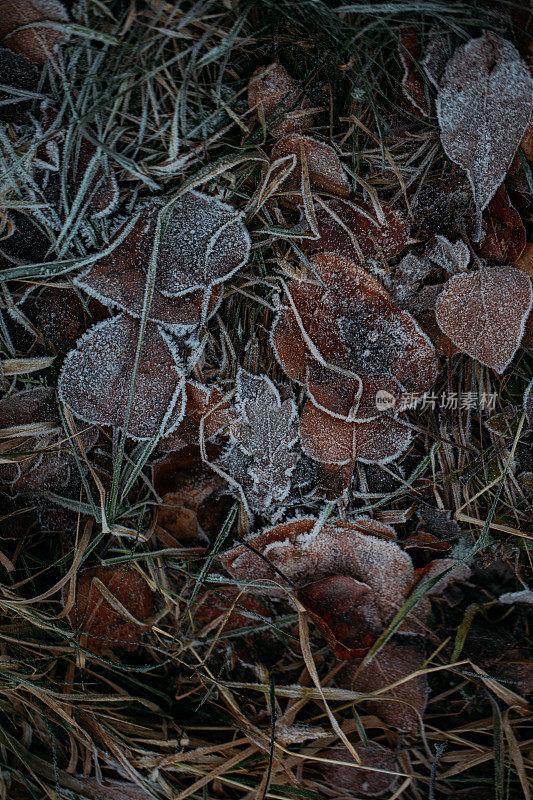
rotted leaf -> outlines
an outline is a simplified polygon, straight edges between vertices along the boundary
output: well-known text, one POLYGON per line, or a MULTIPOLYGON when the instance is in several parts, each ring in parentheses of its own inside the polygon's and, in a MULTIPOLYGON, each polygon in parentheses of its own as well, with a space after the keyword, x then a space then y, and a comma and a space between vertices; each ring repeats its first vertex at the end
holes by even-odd
POLYGON ((360 744, 354 744, 353 747, 360 759, 358 763, 346 747, 330 747, 324 753, 324 761, 320 765, 321 779, 331 788, 337 791, 348 792, 354 797, 378 797, 393 789, 398 780, 394 753, 391 749, 371 741, 366 747, 360 744))
POLYGON ((521 271, 509 266, 486 267, 482 266, 479 270, 454 276, 447 283, 436 303, 436 317, 440 328, 460 350, 494 369, 501 374, 511 361, 521 341, 532 302, 532 288, 530 279, 521 271))
MULTIPOLYGON (((124 224, 114 237, 114 250, 93 263, 85 273, 75 279, 77 285, 106 305, 118 308, 136 317, 142 317, 148 267, 154 246, 158 208, 152 204, 140 213, 130 232, 123 236, 128 224, 124 224)), ((212 287, 207 284, 185 296, 170 297, 162 293, 156 286, 153 295, 148 318, 175 333, 182 334, 192 329, 215 313, 222 299, 222 289, 220 285, 212 287)), ((160 272, 158 263, 156 274, 160 272)), ((181 268, 176 264, 177 272, 181 268)))
POLYGON ((57 0, 0 0, 0 42, 7 47, 25 56, 34 63, 41 64, 52 57, 55 47, 66 39, 66 32, 57 27, 53 27, 48 23, 68 23, 68 14, 63 4, 57 0))
POLYGON ((100 566, 84 569, 78 574, 75 590, 70 583, 66 585, 63 594, 63 605, 69 608, 67 616, 72 629, 86 636, 86 648, 96 654, 101 654, 107 649, 121 649, 132 652, 140 645, 144 628, 143 623, 153 614, 153 594, 145 580, 136 570, 118 564, 111 566, 100 566), (104 585, 104 592, 98 583, 104 585), (112 601, 106 595, 106 589, 112 601))
MULTIPOLYGON (((414 578, 414 569, 410 558, 390 537, 393 532, 391 528, 377 521, 364 519, 326 524, 315 534, 313 530, 317 520, 313 518, 301 518, 269 528, 248 540, 249 547, 241 545, 223 554, 219 559, 232 577, 245 581, 282 580, 281 576, 300 585, 330 577, 344 575, 366 584, 372 589, 379 614, 384 624, 389 622, 403 603, 409 592, 414 578)), ((255 589, 260 593, 263 589, 255 589)))
POLYGON ((377 695, 375 700, 365 700, 365 706, 395 730, 416 734, 420 726, 420 718, 425 710, 428 697, 428 683, 425 675, 409 676, 422 669, 425 659, 425 650, 423 638, 410 634, 397 634, 389 640, 372 660, 360 670, 360 662, 355 661, 345 666, 337 678, 337 682, 340 687, 367 694, 372 694, 386 687, 408 678, 405 682, 377 695))
POLYGON ((349 576, 339 575, 325 578, 302 587, 298 592, 298 598, 305 607, 309 616, 315 623, 338 659, 351 659, 364 655, 376 641, 383 628, 383 624, 379 612, 373 590, 367 585, 349 576))
MULTIPOLYGON (((122 428, 125 424, 134 371, 140 329, 139 322, 124 313, 95 325, 79 340, 77 349, 70 352, 65 360, 59 377, 58 394, 75 415, 87 422, 122 428)), ((143 440, 167 433, 182 420, 185 403, 185 379, 177 342, 154 323, 148 323, 142 343, 127 427, 128 436, 134 439, 143 440)))
POLYGON ((322 191, 342 197, 349 197, 349 184, 341 163, 335 150, 329 145, 312 137, 295 133, 285 136, 277 142, 272 151, 271 156, 271 162, 290 155, 294 155, 296 164, 294 170, 284 182, 281 189, 301 196, 303 177, 307 171, 311 190, 322 191))
POLYGON ((377 212, 369 206, 333 199, 315 205, 315 213, 319 235, 318 239, 303 239, 302 248, 309 251, 325 251, 337 253, 358 261, 368 258, 377 258, 387 260, 397 255, 406 247, 411 227, 399 211, 383 204, 381 210, 383 217, 379 219, 377 212))
POLYGON ((276 513, 277 505, 285 499, 290 491, 291 475, 299 459, 293 448, 299 439, 299 421, 295 401, 291 398, 282 401, 279 391, 266 376, 254 376, 241 369, 237 376, 237 407, 240 417, 231 426, 230 446, 217 462, 217 466, 231 476, 240 486, 251 510, 266 515, 276 513))
POLYGON ((398 46, 400 58, 404 69, 402 80, 402 89, 404 94, 418 114, 425 117, 429 116, 429 103, 422 71, 418 64, 421 58, 422 50, 420 43, 418 29, 414 26, 401 26, 399 33, 399 41, 398 46))
POLYGON ((527 67, 512 44, 495 33, 486 31, 480 37, 472 40, 457 49, 447 66, 439 87, 437 107, 442 143, 448 157, 468 172, 478 216, 476 240, 481 233, 481 215, 505 177, 508 168, 523 137, 530 119, 533 83, 527 67))
POLYGON ((310 104, 301 91, 296 90, 296 81, 279 62, 275 61, 267 66, 258 68, 253 74, 248 85, 248 106, 259 120, 263 119, 268 120, 272 116, 282 119, 272 126, 272 133, 276 136, 281 136, 301 130, 311 126, 317 109, 311 109, 310 104))
POLYGON ((516 262, 526 247, 526 232, 520 214, 511 203, 505 186, 501 185, 487 207, 487 211, 485 216, 484 235, 477 251, 480 256, 486 259, 500 264, 516 262))

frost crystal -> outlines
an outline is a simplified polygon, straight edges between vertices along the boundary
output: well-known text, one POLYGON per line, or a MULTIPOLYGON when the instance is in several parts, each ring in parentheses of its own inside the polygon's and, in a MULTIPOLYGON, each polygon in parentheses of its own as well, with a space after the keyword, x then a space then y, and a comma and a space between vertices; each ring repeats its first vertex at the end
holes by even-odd
POLYGON ((293 449, 299 437, 299 424, 296 404, 292 398, 282 401, 274 384, 265 376, 254 376, 241 369, 237 376, 237 409, 240 417, 231 425, 231 440, 229 448, 216 463, 218 467, 226 472, 241 488, 251 510, 271 517, 276 511, 276 506, 286 498, 290 490, 292 472, 299 458, 293 449))

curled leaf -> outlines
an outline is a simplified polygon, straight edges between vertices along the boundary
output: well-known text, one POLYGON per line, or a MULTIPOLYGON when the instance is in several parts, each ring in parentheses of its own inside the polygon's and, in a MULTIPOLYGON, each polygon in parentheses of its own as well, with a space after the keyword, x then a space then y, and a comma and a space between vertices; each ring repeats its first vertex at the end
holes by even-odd
POLYGON ((177 424, 183 416, 185 399, 184 387, 185 379, 176 342, 157 325, 148 322, 142 344, 131 404, 131 412, 127 420, 128 408, 140 333, 139 322, 124 313, 93 326, 79 341, 77 349, 70 352, 64 362, 59 379, 58 394, 75 415, 88 422, 121 428, 127 423, 128 436, 141 440, 164 434, 177 424))
POLYGON ((342 197, 349 197, 349 184, 336 151, 329 145, 312 137, 299 134, 289 134, 278 141, 272 150, 271 157, 272 162, 283 157, 294 155, 296 163, 295 169, 282 185, 283 190, 300 193, 302 189, 302 176, 308 174, 311 190, 322 191, 342 197))
POLYGON ((63 23, 68 22, 68 14, 63 4, 57 0, 0 0, 0 42, 7 47, 25 56, 34 63, 41 64, 52 57, 55 47, 66 39, 66 32, 52 23, 63 23))
POLYGON ((407 596, 413 581, 414 572, 411 560, 392 540, 383 538, 383 524, 369 520, 363 520, 325 525, 316 533, 311 533, 317 521, 313 518, 302 518, 269 528, 241 545, 223 554, 220 559, 224 567, 233 578, 246 581, 270 579, 279 582, 285 578, 300 584, 326 577, 344 575, 366 584, 373 590, 378 611, 384 623, 390 621, 407 596))
MULTIPOLYGON (((153 594, 146 582, 135 569, 128 569, 121 565, 107 566, 99 566, 85 569, 78 573, 73 605, 68 612, 68 619, 72 628, 87 637, 85 646, 93 653, 100 654, 107 649, 121 649, 133 652, 141 642, 143 623, 153 614, 153 594), (116 602, 112 603, 97 583, 102 584, 116 602)), ((63 602, 66 606, 71 585, 67 583, 63 596, 63 602)))
POLYGON ((508 168, 523 137, 530 119, 533 83, 527 67, 514 46, 505 39, 492 32, 485 31, 479 38, 472 39, 457 49, 447 66, 439 87, 437 109, 443 147, 450 159, 466 170, 470 181, 478 216, 477 241, 481 233, 481 215, 505 177, 508 168))
POLYGON ((477 271, 456 275, 448 281, 438 299, 436 306, 436 316, 440 329, 463 352, 502 373, 512 359, 521 341, 532 302, 532 288, 530 279, 521 271, 509 266, 483 267, 477 271))

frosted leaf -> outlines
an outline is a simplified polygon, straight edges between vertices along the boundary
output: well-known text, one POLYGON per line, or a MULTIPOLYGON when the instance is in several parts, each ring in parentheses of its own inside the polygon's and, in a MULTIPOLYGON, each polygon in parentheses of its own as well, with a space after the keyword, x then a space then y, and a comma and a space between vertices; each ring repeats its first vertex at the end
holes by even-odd
POLYGON ((352 746, 360 759, 360 763, 356 761, 354 757, 346 747, 329 747, 324 753, 324 762, 319 765, 323 781, 328 784, 329 789, 345 791, 349 792, 351 797, 378 797, 393 789, 394 785, 398 782, 396 762, 394 752, 389 748, 370 741, 367 746, 356 744, 352 746), (342 763, 330 763, 335 760, 342 763))
POLYGON ((529 384, 524 394, 524 408, 526 413, 526 417, 529 425, 533 426, 533 378, 529 384))
POLYGON ((121 781, 103 782, 99 780, 74 773, 71 780, 74 789, 82 795, 97 800, 150 800, 154 796, 133 783, 121 781))
POLYGON ((297 408, 293 399, 281 400, 278 390, 266 376, 255 377, 240 369, 237 378, 237 407, 240 418, 231 425, 230 447, 216 463, 218 467, 226 472, 240 485, 251 510, 266 515, 276 511, 275 507, 285 499, 290 491, 291 475, 299 458, 293 449, 299 437, 299 426, 297 408))
POLYGON ((411 202, 411 209, 416 226, 423 235, 428 237, 437 234, 455 238, 463 232, 470 237, 474 234, 476 223, 476 212, 471 189, 468 179, 456 172, 440 180, 436 183, 424 183, 411 202))
POLYGON ((364 655, 376 641, 383 628, 383 624, 379 612, 373 590, 366 584, 344 575, 336 575, 315 581, 301 588, 298 593, 298 599, 305 607, 309 617, 313 620, 332 649, 337 659, 351 659, 364 655))
POLYGON ((225 280, 247 263, 250 250, 250 237, 242 221, 242 215, 230 206, 213 197, 190 190, 175 202, 169 215, 163 222, 163 232, 157 259, 156 287, 167 297, 177 297, 199 289, 204 290, 225 280))
POLYGON ((521 603, 522 604, 533 605, 533 592, 531 589, 527 588, 519 591, 505 593, 499 596, 498 602, 505 604, 521 603))
POLYGON ((270 579, 280 582, 280 572, 290 581, 301 584, 327 577, 344 575, 366 584, 373 590, 380 615, 385 625, 391 620, 409 593, 414 577, 413 565, 409 556, 392 540, 381 538, 381 529, 377 526, 375 535, 370 535, 371 523, 367 534, 360 531, 361 521, 324 525, 315 537, 310 535, 316 522, 316 518, 303 518, 272 527, 249 539, 248 543, 257 553, 243 544, 225 553, 220 558, 224 567, 233 578, 245 581, 270 579))
POLYGON ((462 582, 468 579, 471 575, 471 570, 466 564, 462 564, 453 558, 446 558, 432 560, 428 565, 417 572, 417 582, 421 583, 425 583, 437 577, 442 573, 455 566, 447 575, 445 575, 430 588, 426 593, 427 596, 436 596, 441 595, 453 582, 462 582))
MULTIPOLYGON (((398 634, 389 640, 375 657, 359 671, 360 662, 354 662, 346 665, 337 677, 339 687, 366 694, 371 694, 401 680, 422 669, 425 659, 425 646, 421 637, 404 634, 398 634)), ((365 706, 370 712, 375 714, 395 730, 416 734, 420 726, 418 717, 423 715, 428 700, 428 684, 426 675, 419 675, 387 691, 378 693, 379 700, 365 700, 365 706)))
POLYGON ((41 64, 51 57, 56 46, 66 40, 66 32, 46 26, 47 22, 63 23, 68 22, 68 14, 62 3, 57 0, 2 0, 0 20, 0 43, 25 56, 34 63, 41 64))
POLYGON ((331 734, 323 729, 318 727, 308 725, 304 723, 297 723, 293 725, 287 725, 281 719, 277 719, 275 726, 275 740, 286 746, 303 743, 307 741, 312 741, 322 738, 328 738, 331 734))
MULTIPOLYGON (((308 385, 313 397, 321 391, 310 386, 311 364, 313 360, 337 374, 337 383, 347 381, 347 394, 357 392, 356 384, 360 380, 359 395, 363 395, 365 381, 395 380, 409 391, 423 392, 430 388, 436 376, 437 364, 434 349, 429 339, 410 315, 396 306, 384 288, 364 268, 347 258, 330 253, 316 255, 312 266, 321 283, 309 280, 293 280, 288 285, 288 303, 282 307, 273 327, 271 340, 276 356, 291 378, 308 385)), ((342 416, 345 403, 339 388, 335 388, 326 406, 327 392, 322 392, 320 405, 333 414, 342 416)), ((357 408, 356 404, 348 417, 354 419, 357 408)))
POLYGON ((331 199, 315 206, 315 212, 319 234, 319 239, 306 239, 302 241, 303 248, 310 251, 328 251, 337 253, 359 261, 369 257, 387 260, 401 252, 405 247, 409 237, 410 227, 408 222, 399 211, 388 206, 381 205, 384 219, 380 222, 374 209, 365 205, 359 205, 335 199, 331 199))
MULTIPOLYGON (((79 341, 78 348, 67 355, 59 377, 58 394, 75 415, 88 422, 122 428, 124 424, 129 398, 140 328, 138 322, 123 313, 93 326, 79 341)), ((183 416, 185 379, 175 342, 155 323, 148 323, 143 340, 127 432, 131 438, 141 440, 150 438, 166 431, 169 419, 177 408, 183 416)))
POLYGON ((421 49, 418 30, 415 26, 401 26, 399 33, 399 42, 398 46, 400 59, 404 68, 402 80, 402 89, 404 94, 418 114, 425 117, 429 116, 429 105, 423 75, 418 65, 421 55, 421 49))
POLYGON ((14 426, 22 426, 45 422, 59 424, 59 419, 54 390, 51 388, 39 386, 29 390, 23 391, 7 396, 0 400, 0 429, 8 428, 14 426))
POLYGON ((237 414, 228 401, 224 401, 222 390, 216 385, 208 386, 191 381, 187 381, 185 388, 186 392, 186 406, 184 415, 178 426, 173 428, 159 443, 160 448, 167 451, 177 450, 186 445, 200 444, 200 425, 203 418, 203 435, 205 440, 211 440, 228 428, 229 424, 236 418, 237 414))
POLYGON ((248 106, 259 120, 263 118, 267 120, 271 116, 282 119, 272 127, 272 133, 276 136, 282 136, 308 127, 313 123, 314 111, 309 109, 309 101, 303 96, 301 91, 295 91, 296 81, 279 62, 274 62, 267 66, 258 68, 251 77, 248 88, 248 106))
POLYGON ((483 238, 477 249, 478 254, 484 258, 500 264, 505 263, 516 263, 526 246, 526 231, 520 215, 511 203, 505 185, 501 185, 487 207, 483 227, 483 238))
POLYGON ((294 170, 281 186, 283 190, 300 192, 302 185, 302 150, 305 157, 311 190, 319 190, 343 197, 349 197, 349 184, 336 151, 329 145, 312 137, 298 134, 290 134, 279 140, 271 151, 271 163, 282 157, 294 155, 296 159, 296 166, 294 170))
POLYGON ((107 649, 122 649, 128 651, 134 651, 140 643, 145 622, 153 612, 153 594, 146 582, 136 570, 122 565, 100 566, 85 569, 78 573, 75 589, 70 582, 65 587, 63 593, 63 606, 71 606, 67 616, 72 629, 87 637, 85 647, 95 654, 101 654, 107 649), (100 581, 125 612, 109 601, 96 583, 96 580, 100 581))
POLYGON ((478 217, 477 240, 481 232, 481 214, 504 179, 508 168, 523 137, 530 119, 533 83, 527 67, 516 49, 511 43, 494 33, 487 31, 458 48, 448 64, 440 84, 437 99, 437 110, 443 146, 449 158, 466 170, 471 184, 478 217))
POLYGON ((428 259, 446 271, 450 275, 458 274, 466 270, 470 261, 470 252, 467 244, 463 241, 459 240, 452 244, 445 236, 437 234, 434 238, 434 244, 427 249, 426 254, 428 259))
POLYGON ((368 463, 387 463, 395 459, 405 451, 411 442, 412 434, 409 428, 393 417, 381 415, 365 421, 348 422, 331 415, 309 402, 305 405, 300 422, 301 449, 311 458, 324 464, 348 464, 358 460, 368 463))
POLYGON ((429 81, 438 89, 447 64, 453 53, 450 32, 436 28, 430 29, 424 49, 424 54, 421 65, 429 81))
POLYGON ((531 281, 522 271, 509 266, 482 267, 477 271, 454 276, 446 284, 436 303, 436 316, 440 329, 462 351, 492 368, 501 374, 511 361, 521 341, 532 300, 531 281))
MULTIPOLYGON (((107 255, 100 258, 83 274, 74 280, 77 285, 106 305, 119 308, 137 317, 142 317, 148 267, 153 247, 156 227, 157 207, 151 206, 141 212, 130 233, 107 255)), ((167 297, 155 288, 148 317, 152 321, 157 322, 175 333, 183 333, 196 327, 202 320, 210 317, 217 309, 222 298, 222 288, 218 286, 192 292, 185 296, 167 297)), ((126 223, 116 234, 115 240, 121 240, 126 223)))

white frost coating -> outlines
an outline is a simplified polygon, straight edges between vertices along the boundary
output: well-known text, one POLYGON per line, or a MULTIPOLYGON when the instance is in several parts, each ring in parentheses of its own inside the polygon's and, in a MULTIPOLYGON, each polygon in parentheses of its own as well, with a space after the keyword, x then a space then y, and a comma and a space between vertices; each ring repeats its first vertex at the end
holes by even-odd
POLYGON ((505 178, 507 170, 524 135, 531 115, 533 81, 527 67, 517 50, 510 42, 491 32, 484 32, 482 36, 471 40, 457 49, 447 66, 439 88, 436 104, 442 144, 449 158, 467 171, 477 211, 477 241, 481 234, 481 214, 505 178))
POLYGON ((529 384, 524 394, 523 406, 526 413, 526 417, 529 425, 533 426, 533 378, 529 384))
POLYGON ((242 214, 219 200, 196 191, 189 191, 175 202, 166 221, 158 255, 158 273, 155 286, 167 297, 176 297, 215 285, 227 279, 247 263, 252 242, 242 220, 242 214))

